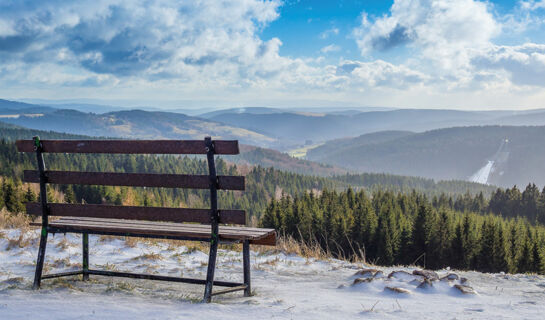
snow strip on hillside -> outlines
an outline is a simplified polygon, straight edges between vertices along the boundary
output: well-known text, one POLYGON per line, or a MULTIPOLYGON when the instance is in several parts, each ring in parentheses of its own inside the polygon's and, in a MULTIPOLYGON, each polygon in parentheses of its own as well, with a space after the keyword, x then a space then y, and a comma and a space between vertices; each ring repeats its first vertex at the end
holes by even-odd
MULTIPOLYGON (((455 282, 435 281, 432 288, 418 289, 411 281, 416 277, 405 274, 390 278, 385 277, 393 270, 413 271, 409 268, 380 268, 385 276, 367 283, 352 285, 355 272, 365 266, 335 260, 323 261, 276 253, 266 254, 252 253, 252 282, 255 296, 243 298, 241 292, 215 297, 212 304, 199 303, 204 287, 153 281, 91 276, 91 281, 83 282, 77 277, 43 281, 42 290, 31 291, 38 235, 35 231, 24 234, 22 249, 16 244, 21 232, 17 230, 2 230, 0 234, 0 319, 219 319, 358 319, 362 318, 435 319, 469 318, 496 319, 543 319, 545 300, 545 277, 525 275, 484 274, 475 272, 456 272, 459 276, 468 278, 469 284, 477 291, 477 295, 464 295, 452 287, 455 282), (396 293, 384 289, 388 286, 408 289, 410 294, 396 293)), ((123 239, 106 239, 90 236, 90 258, 92 267, 188 277, 205 277, 207 258, 206 253, 183 246, 175 246, 164 243, 127 245, 123 239)), ((55 235, 48 243, 46 273, 77 269, 81 259, 81 237, 77 235, 55 235)), ((220 250, 217 278, 241 282, 242 276, 240 252, 220 250)), ((451 271, 441 270, 439 276, 445 275, 451 271)))

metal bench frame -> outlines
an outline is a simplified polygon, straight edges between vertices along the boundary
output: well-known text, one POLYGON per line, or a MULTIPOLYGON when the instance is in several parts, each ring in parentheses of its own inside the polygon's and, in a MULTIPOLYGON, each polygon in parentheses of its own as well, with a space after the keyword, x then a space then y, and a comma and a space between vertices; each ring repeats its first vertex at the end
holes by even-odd
MULTIPOLYGON (((37 160, 38 171, 25 171, 24 181, 29 182, 39 182, 41 203, 27 203, 27 211, 42 216, 40 241, 34 280, 33 289, 39 289, 42 279, 48 279, 67 276, 81 275, 84 281, 89 280, 89 275, 112 276, 142 279, 179 282, 205 285, 203 302, 210 302, 212 296, 235 291, 244 291, 244 296, 251 296, 250 261, 250 255, 249 251, 251 240, 247 239, 219 239, 219 224, 226 221, 220 221, 220 212, 218 208, 217 192, 220 180, 216 173, 215 161, 216 147, 216 142, 220 143, 223 150, 220 154, 238 154, 238 143, 234 141, 214 141, 209 137, 204 138, 204 150, 198 148, 203 145, 202 141, 155 141, 143 141, 151 144, 140 150, 134 150, 135 145, 141 141, 113 141, 122 147, 115 149, 105 140, 74 141, 66 140, 49 140, 41 141, 39 137, 34 137, 33 140, 17 140, 17 146, 20 152, 35 152, 37 160), (49 224, 49 218, 52 205, 48 204, 46 185, 50 183, 43 156, 43 152, 92 153, 151 153, 190 154, 206 154, 208 165, 208 188, 210 192, 210 208, 209 213, 210 237, 199 237, 150 234, 110 232, 106 231, 92 231, 66 227, 56 227, 49 224), (89 269, 89 234, 197 241, 210 242, 210 248, 206 279, 195 279, 146 274, 140 274, 102 270, 89 269), (63 233, 82 233, 82 269, 77 271, 42 275, 48 234, 63 233), (220 243, 242 243, 243 265, 243 283, 220 281, 214 280, 218 245, 220 243), (184 143, 181 152, 176 150, 169 150, 169 142, 176 143, 184 143), (223 290, 213 291, 213 285, 228 288, 223 290), (48 150, 44 150, 44 142, 48 144, 48 150), (237 148, 228 148, 228 142, 237 148), (60 145, 54 145, 58 141, 60 145), (147 150, 151 152, 142 152, 147 150)), ((265 244, 275 244, 275 234, 270 234, 265 244)), ((77 177, 68 180, 72 184, 78 184, 77 177)), ((89 181, 81 184, 102 184, 89 181)), ((242 190, 244 189, 244 183, 242 179, 242 190)))

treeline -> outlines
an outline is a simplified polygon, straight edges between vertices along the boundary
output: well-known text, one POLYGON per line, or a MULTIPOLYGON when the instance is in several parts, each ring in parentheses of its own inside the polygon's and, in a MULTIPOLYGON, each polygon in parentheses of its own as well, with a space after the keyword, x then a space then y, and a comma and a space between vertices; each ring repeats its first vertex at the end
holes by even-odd
MULTIPOLYGON (((522 193, 516 186, 510 189, 498 189, 476 184, 472 190, 463 189, 463 184, 454 181, 437 183, 427 179, 377 174, 347 175, 328 178, 302 175, 269 168, 242 166, 238 167, 219 158, 217 162, 218 173, 229 175, 246 175, 246 192, 220 192, 220 205, 226 208, 246 209, 253 225, 260 218, 271 199, 278 199, 283 193, 292 196, 300 195, 310 190, 319 191, 325 189, 341 191, 351 186, 358 190, 364 189, 370 192, 388 190, 397 193, 409 194, 414 190, 418 190, 430 198, 434 208, 444 207, 458 211, 468 211, 485 214, 491 213, 509 217, 525 216, 530 222, 545 224, 545 190, 541 191, 531 183, 522 193)), ((195 174, 207 174, 207 166, 205 158, 167 155, 158 156, 140 155, 119 155, 45 154, 47 169, 65 170, 195 174)), ((53 201, 69 201, 111 204, 187 207, 207 207, 209 199, 206 191, 179 189, 113 187, 109 186, 74 186, 55 186, 53 201), (65 200, 64 194, 68 194, 65 200)), ((34 153, 18 153, 13 142, 0 140, 0 174, 15 191, 18 203, 14 208, 21 208, 25 199, 23 195, 32 191, 20 182, 23 170, 36 168, 34 153)))
POLYGON ((260 223, 262 227, 276 228, 281 234, 290 236, 309 245, 317 244, 335 256, 346 258, 364 257, 367 261, 382 265, 402 265, 415 264, 434 269, 446 267, 477 270, 485 272, 544 272, 545 228, 541 226, 533 226, 525 219, 507 219, 498 216, 456 211, 449 207, 441 205, 437 207, 422 193, 413 192, 409 194, 377 191, 370 195, 363 191, 355 192, 350 188, 346 192, 324 191, 319 195, 309 193, 294 197, 285 195, 279 200, 271 200, 260 223))
POLYGON ((354 187, 363 187, 372 190, 387 190, 397 192, 410 193, 413 189, 425 191, 427 196, 440 196, 441 194, 452 195, 461 195, 467 192, 471 195, 476 195, 480 193, 486 196, 490 196, 496 187, 466 181, 456 180, 444 180, 436 182, 432 179, 417 177, 413 177, 381 173, 370 173, 352 174, 348 174, 332 176, 332 179, 354 187))
MULTIPOLYGON (((246 178, 246 192, 222 191, 218 193, 220 206, 224 208, 243 209, 247 211, 251 224, 256 224, 271 198, 278 197, 283 193, 297 195, 306 191, 338 188, 340 184, 325 178, 299 175, 270 168, 255 167, 247 168, 241 172, 238 167, 218 158, 216 162, 218 175, 235 175, 244 174, 246 178)), ((203 157, 193 157, 169 155, 152 156, 148 155, 118 155, 96 154, 89 155, 79 154, 44 154, 46 169, 57 170, 155 173, 186 174, 208 174, 207 162, 203 157)), ((209 206, 208 192, 203 190, 158 188, 139 188, 104 186, 60 185, 50 189, 51 201, 78 202, 84 201, 88 203, 183 207, 205 208, 209 206)), ((35 155, 31 153, 18 153, 13 142, 0 140, 0 174, 15 193, 10 202, 19 202, 7 210, 24 208, 25 194, 34 190, 21 183, 22 174, 25 169, 36 169, 35 155)))
MULTIPOLYGON (((329 185, 338 190, 345 189, 349 186, 356 188, 363 188, 372 190, 383 189, 399 192, 410 192, 414 189, 424 192, 429 196, 439 195, 443 193, 450 195, 460 195, 466 192, 475 195, 481 192, 487 197, 494 191, 495 187, 463 181, 442 181, 436 182, 430 179, 379 173, 347 174, 336 174, 338 169, 329 166, 292 158, 282 153, 271 150, 242 145, 241 150, 242 154, 225 158, 230 162, 251 164, 251 166, 270 167, 274 168, 278 171, 296 173, 295 179, 307 176, 327 177, 329 185)), ((20 128, 12 128, 0 122, 0 137, 8 142, 12 142, 17 139, 29 139, 33 136, 37 135, 44 139, 97 139, 92 137, 54 132, 20 128)))
POLYGON ((485 214, 491 213, 508 218, 524 217, 534 224, 540 224, 545 225, 545 188, 540 192, 539 188, 534 184, 528 184, 524 191, 520 191, 517 186, 505 189, 496 189, 489 198, 480 193, 472 196, 469 192, 454 198, 443 194, 439 196, 433 196, 432 203, 435 208, 446 207, 459 211, 470 211, 485 214))

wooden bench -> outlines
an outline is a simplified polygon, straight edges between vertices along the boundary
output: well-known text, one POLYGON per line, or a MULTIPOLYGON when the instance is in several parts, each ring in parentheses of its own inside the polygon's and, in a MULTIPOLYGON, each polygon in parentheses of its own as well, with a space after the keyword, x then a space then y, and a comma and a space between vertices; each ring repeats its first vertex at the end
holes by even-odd
POLYGON ((35 136, 32 140, 20 140, 16 142, 19 152, 32 152, 36 153, 38 170, 25 170, 23 181, 40 184, 40 202, 26 204, 29 215, 42 216, 40 242, 33 288, 38 289, 42 279, 47 279, 66 276, 81 275, 84 281, 89 279, 89 275, 112 276, 180 282, 205 285, 204 302, 210 302, 213 295, 243 290, 245 296, 250 296, 251 292, 249 244, 269 245, 274 246, 276 242, 276 232, 272 229, 254 228, 232 225, 246 225, 246 211, 238 210, 218 210, 217 190, 245 190, 244 176, 217 176, 216 171, 214 154, 233 155, 239 153, 238 141, 228 141, 214 140, 207 136, 204 140, 187 140, 183 141, 163 140, 42 140, 35 136), (209 260, 206 279, 195 279, 90 269, 88 234, 168 239, 210 242, 209 260), (126 206, 87 204, 47 203, 46 184, 66 184, 177 188, 210 189, 210 209, 200 209, 126 206), (55 171, 48 171, 45 167, 43 153, 95 153, 118 154, 207 154, 209 175, 201 175, 55 171), (82 270, 46 275, 42 275, 43 266, 48 234, 63 233, 82 233, 82 270), (214 280, 218 243, 242 243, 243 250, 243 283, 239 283, 214 280), (213 291, 213 285, 228 288, 223 290, 213 291), (49 221, 51 216, 61 218, 49 221))

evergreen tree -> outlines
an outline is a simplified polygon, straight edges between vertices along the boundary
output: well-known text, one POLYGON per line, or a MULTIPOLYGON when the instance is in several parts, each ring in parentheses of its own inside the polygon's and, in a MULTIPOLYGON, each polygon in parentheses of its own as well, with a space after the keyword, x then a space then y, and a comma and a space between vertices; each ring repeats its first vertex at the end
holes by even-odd
POLYGON ((545 265, 544 267, 543 257, 540 251, 539 243, 538 243, 537 239, 535 240, 532 246, 532 264, 531 271, 537 273, 543 273, 545 265))
POLYGON ((507 272, 509 271, 508 254, 506 250, 506 244, 504 234, 504 229, 501 223, 497 223, 496 226, 496 233, 494 238, 493 251, 493 268, 495 272, 501 272, 499 271, 507 272))
POLYGON ((532 246, 529 239, 526 238, 523 244, 521 253, 517 262, 517 272, 523 273, 530 272, 531 272, 533 268, 532 254, 532 246))
POLYGON ((74 192, 72 187, 70 186, 68 186, 65 191, 64 195, 64 199, 66 203, 73 204, 71 203, 76 203, 76 200, 74 192))
POLYGON ((27 186, 27 188, 24 195, 24 202, 35 202, 37 199, 37 197, 30 187, 31 186, 27 186))
POLYGON ((431 211, 427 206, 421 205, 418 210, 416 217, 413 224, 412 237, 413 259, 418 261, 422 258, 426 259, 429 254, 429 243, 431 236, 433 224, 432 222, 431 211))
POLYGON ((17 190, 14 185, 11 181, 4 182, 6 182, 3 189, 4 203, 5 206, 8 211, 13 213, 18 212, 22 212, 23 208, 18 196, 17 191, 17 190))
POLYGON ((475 265, 476 269, 481 270, 485 272, 495 272, 494 259, 494 251, 495 237, 496 231, 493 223, 489 220, 485 220, 482 226, 481 231, 481 236, 479 240, 480 249, 475 258, 476 260, 475 265))

